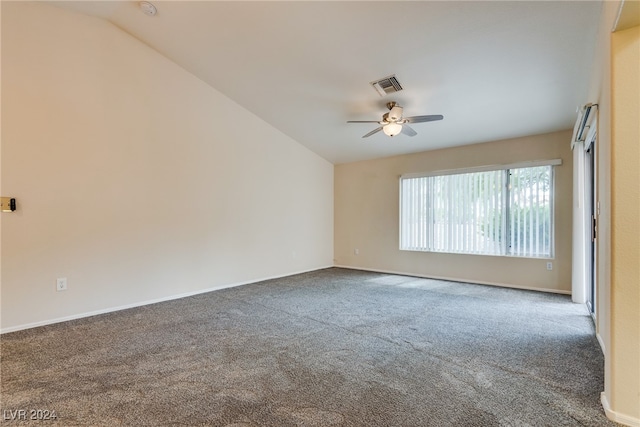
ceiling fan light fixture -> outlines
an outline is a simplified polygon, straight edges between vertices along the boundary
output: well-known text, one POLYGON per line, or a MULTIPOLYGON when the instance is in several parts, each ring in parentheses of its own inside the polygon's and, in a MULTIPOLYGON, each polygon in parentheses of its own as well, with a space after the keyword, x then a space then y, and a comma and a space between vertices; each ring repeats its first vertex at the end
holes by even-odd
POLYGON ((362 136, 362 138, 367 138, 381 131, 388 136, 392 137, 401 133, 412 138, 418 134, 408 125, 411 124, 441 120, 445 117, 441 115, 424 115, 407 117, 403 117, 403 108, 395 102, 388 102, 386 105, 390 112, 383 113, 382 120, 350 121, 346 123, 378 123, 380 126, 373 130, 362 136), (402 124, 406 124, 405 128, 402 124))
POLYGON ((402 130, 402 125, 397 123, 387 123, 383 128, 383 132, 387 135, 391 137, 398 135, 402 130))

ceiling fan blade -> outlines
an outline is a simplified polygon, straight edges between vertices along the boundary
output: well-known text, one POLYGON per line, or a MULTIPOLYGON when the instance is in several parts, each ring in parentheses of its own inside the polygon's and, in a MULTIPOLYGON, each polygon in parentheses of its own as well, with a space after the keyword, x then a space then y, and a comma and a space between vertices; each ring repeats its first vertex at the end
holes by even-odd
POLYGON ((379 121, 347 121, 347 123, 379 123, 379 121))
POLYGON ((401 133, 402 133, 408 136, 412 137, 418 134, 417 133, 417 132, 407 124, 403 124, 402 127, 401 133))
POLYGON ((382 130, 384 128, 381 126, 364 135, 362 138, 365 138, 370 136, 382 130))
POLYGON ((419 116, 407 117, 403 120, 407 122, 405 123, 418 123, 425 122, 442 120, 444 118, 443 115, 421 115, 423 116, 419 116))

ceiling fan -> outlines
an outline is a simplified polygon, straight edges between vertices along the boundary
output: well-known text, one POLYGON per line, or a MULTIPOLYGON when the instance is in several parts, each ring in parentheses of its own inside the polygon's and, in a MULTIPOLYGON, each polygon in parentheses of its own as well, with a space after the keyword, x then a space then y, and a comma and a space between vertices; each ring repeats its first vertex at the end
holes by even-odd
POLYGON ((382 121, 349 121, 346 123, 379 123, 381 126, 366 134, 362 137, 364 138, 368 137, 382 130, 387 135, 392 137, 402 133, 412 137, 418 134, 407 124, 442 120, 444 117, 441 115, 425 115, 408 117, 402 118, 403 108, 395 102, 388 102, 386 105, 389 110, 390 111, 382 116, 382 121))

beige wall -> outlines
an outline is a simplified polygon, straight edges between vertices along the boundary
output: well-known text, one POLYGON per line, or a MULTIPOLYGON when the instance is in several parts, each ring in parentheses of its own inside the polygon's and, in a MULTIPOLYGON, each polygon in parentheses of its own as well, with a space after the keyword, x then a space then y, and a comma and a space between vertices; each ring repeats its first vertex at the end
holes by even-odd
POLYGON ((620 13, 621 1, 608 1, 603 3, 591 77, 589 96, 586 102, 598 103, 597 178, 597 199, 599 203, 597 251, 597 304, 596 321, 598 337, 602 345, 605 358, 605 388, 601 399, 608 417, 623 424, 640 426, 640 300, 638 283, 640 283, 639 262, 640 227, 638 222, 640 203, 638 199, 640 156, 637 145, 640 138, 639 122, 640 78, 640 49, 637 30, 611 33, 620 13))
MULTIPOLYGON (((589 93, 585 103, 591 103, 598 104, 598 130, 595 150, 596 156, 596 198, 599 208, 596 213, 597 219, 596 262, 596 331, 605 356, 610 345, 609 325, 610 285, 610 262, 611 246, 610 242, 611 230, 611 191, 610 186, 611 164, 611 69, 611 31, 618 13, 619 2, 603 2, 593 63, 591 67, 591 80, 589 93)), ((605 357, 605 389, 609 389, 608 384, 610 380, 610 364, 605 357)))
POLYGON ((42 4, 2 2, 2 194, 18 198, 18 212, 2 214, 2 249, 1 324, 3 331, 165 298, 332 265, 333 240, 333 166, 262 121, 163 56, 107 22, 42 4), (57 277, 67 277, 69 289, 65 292, 54 291, 57 277))
POLYGON ((426 276, 569 293, 571 289, 572 170, 572 157, 570 149, 571 131, 555 133, 393 157, 345 164, 335 165, 335 233, 335 261, 337 265, 426 276), (562 159, 563 165, 556 167, 555 240, 555 255, 552 272, 546 269, 546 259, 538 259, 400 251, 398 238, 399 222, 399 176, 406 173, 423 172, 557 158, 562 159), (353 252, 359 250, 358 256, 353 252))
POLYGON ((640 26, 613 33, 611 38, 612 60, 612 72, 611 184, 612 215, 611 252, 611 292, 610 319, 611 347, 609 353, 611 361, 610 404, 613 411, 635 420, 636 426, 640 424, 640 196, 640 26))

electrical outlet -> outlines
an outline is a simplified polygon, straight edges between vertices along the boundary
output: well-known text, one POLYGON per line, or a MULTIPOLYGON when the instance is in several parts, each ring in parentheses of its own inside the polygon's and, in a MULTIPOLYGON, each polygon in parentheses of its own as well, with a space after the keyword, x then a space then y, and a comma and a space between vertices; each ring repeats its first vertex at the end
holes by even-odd
POLYGON ((552 262, 547 262, 546 265, 547 270, 551 271, 553 269, 553 265, 552 262))
POLYGON ((67 278, 58 278, 56 282, 56 290, 59 291, 66 291, 67 289, 67 278))
POLYGON ((359 255, 359 249, 355 248, 357 249, 354 249, 354 253, 355 255, 359 255))

